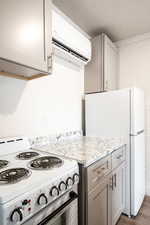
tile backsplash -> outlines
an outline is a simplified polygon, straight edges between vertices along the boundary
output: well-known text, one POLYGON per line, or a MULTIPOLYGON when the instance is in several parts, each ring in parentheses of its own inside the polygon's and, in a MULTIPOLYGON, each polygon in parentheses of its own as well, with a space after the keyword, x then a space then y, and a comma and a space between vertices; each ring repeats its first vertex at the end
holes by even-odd
POLYGON ((67 139, 71 139, 82 136, 83 134, 84 133, 80 130, 76 130, 78 131, 72 131, 61 133, 50 135, 43 136, 39 136, 31 138, 29 138, 29 141, 32 148, 39 146, 48 145, 46 144, 56 143, 67 139))

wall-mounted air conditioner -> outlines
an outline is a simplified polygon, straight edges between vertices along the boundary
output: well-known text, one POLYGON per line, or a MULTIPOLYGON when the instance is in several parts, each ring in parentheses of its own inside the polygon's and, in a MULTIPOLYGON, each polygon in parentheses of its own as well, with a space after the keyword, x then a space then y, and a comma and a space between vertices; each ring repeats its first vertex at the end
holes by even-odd
POLYGON ((81 32, 77 28, 73 23, 69 21, 69 19, 54 8, 52 12, 52 38, 53 42, 54 54, 55 55, 75 64, 79 66, 83 66, 88 63, 91 59, 91 42, 88 37, 87 37, 81 32))

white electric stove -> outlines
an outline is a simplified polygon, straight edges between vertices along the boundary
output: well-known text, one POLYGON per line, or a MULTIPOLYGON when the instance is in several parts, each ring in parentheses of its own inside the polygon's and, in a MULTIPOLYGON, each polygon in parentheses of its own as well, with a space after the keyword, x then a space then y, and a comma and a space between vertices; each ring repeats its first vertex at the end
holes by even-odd
MULTIPOLYGON (((0 225, 18 225, 23 224, 32 225, 52 224, 51 221, 54 216, 56 219, 56 214, 63 209, 76 198, 77 188, 73 189, 79 183, 79 176, 78 165, 76 161, 62 158, 46 153, 41 152, 37 150, 31 149, 27 138, 9 138, 7 139, 0 139, 0 225)), ((70 225, 66 221, 66 225, 70 225)), ((59 217, 60 223, 61 225, 61 220, 59 217)))

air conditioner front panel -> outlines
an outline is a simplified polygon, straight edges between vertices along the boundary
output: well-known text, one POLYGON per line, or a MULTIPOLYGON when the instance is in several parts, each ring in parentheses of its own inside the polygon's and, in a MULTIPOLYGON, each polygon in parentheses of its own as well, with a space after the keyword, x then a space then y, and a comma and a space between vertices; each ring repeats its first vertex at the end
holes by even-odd
POLYGON ((53 38, 57 40, 72 49, 76 52, 85 57, 89 59, 91 58, 91 43, 89 39, 87 38, 81 33, 71 24, 62 16, 54 10, 53 9, 52 16, 52 32, 53 38))

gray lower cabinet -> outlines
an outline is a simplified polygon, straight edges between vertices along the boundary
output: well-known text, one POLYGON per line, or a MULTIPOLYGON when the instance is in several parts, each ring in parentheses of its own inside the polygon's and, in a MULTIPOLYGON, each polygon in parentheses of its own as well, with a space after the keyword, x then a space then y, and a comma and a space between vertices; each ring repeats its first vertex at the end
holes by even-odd
POLYGON ((122 212, 124 207, 125 197, 125 167, 123 163, 122 165, 118 167, 118 168, 114 170, 112 176, 113 182, 112 195, 111 193, 112 199, 112 221, 111 225, 115 225, 122 212))
POLYGON ((88 225, 106 225, 110 224, 111 218, 111 208, 110 210, 111 203, 110 194, 109 179, 107 178, 103 180, 102 183, 96 186, 89 195, 88 198, 88 225))
POLYGON ((86 216, 87 220, 86 225, 115 225, 124 209, 125 195, 125 152, 123 148, 120 149, 112 153, 111 156, 106 157, 99 161, 88 167, 86 171, 87 183, 87 196, 86 209, 87 214, 86 216))

